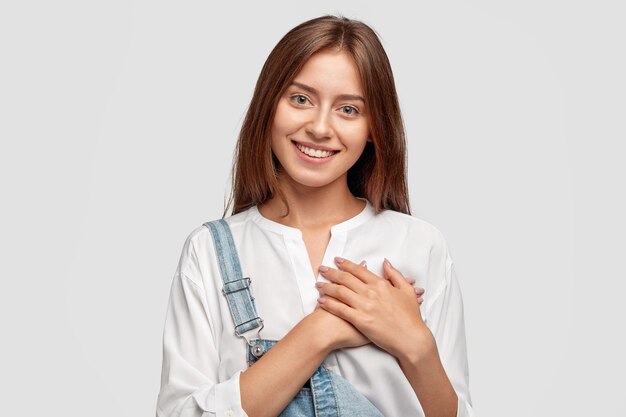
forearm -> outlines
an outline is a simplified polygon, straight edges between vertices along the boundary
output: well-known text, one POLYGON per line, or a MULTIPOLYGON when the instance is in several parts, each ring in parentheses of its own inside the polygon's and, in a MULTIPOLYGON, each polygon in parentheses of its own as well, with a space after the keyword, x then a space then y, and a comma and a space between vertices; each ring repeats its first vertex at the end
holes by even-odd
POLYGON ((401 368, 416 394, 424 411, 426 417, 453 417, 457 416, 458 399, 454 389, 448 378, 439 356, 434 340, 431 348, 424 352, 419 356, 407 354, 398 356, 398 361, 401 368))
POLYGON ((258 417, 277 416, 287 405, 326 357, 331 350, 326 340, 319 337, 313 321, 309 315, 297 325, 283 338, 264 354, 260 359, 240 375, 240 386, 242 406, 249 417, 258 417))

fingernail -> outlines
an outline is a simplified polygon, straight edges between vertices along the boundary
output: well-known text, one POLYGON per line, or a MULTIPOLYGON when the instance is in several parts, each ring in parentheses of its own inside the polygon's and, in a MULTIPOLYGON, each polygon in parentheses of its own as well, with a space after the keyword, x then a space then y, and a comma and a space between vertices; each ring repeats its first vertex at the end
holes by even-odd
POLYGON ((323 304, 325 300, 322 298, 318 298, 317 301, 318 303, 323 304))
POLYGON ((329 269, 329 267, 322 265, 320 265, 318 269, 319 271, 323 272, 327 272, 329 269))
POLYGON ((324 283, 320 281, 321 282, 316 282, 315 285, 315 287, 319 288, 323 286, 324 284, 324 283))
POLYGON ((334 259, 336 263, 340 264, 341 263, 345 260, 344 259, 340 257, 335 257, 334 259))
POLYGON ((386 258, 384 258, 384 261, 388 266, 393 267, 389 260, 386 258))
POLYGON ((365 267, 367 267, 367 263, 364 259, 363 261, 361 261, 359 265, 365 267))

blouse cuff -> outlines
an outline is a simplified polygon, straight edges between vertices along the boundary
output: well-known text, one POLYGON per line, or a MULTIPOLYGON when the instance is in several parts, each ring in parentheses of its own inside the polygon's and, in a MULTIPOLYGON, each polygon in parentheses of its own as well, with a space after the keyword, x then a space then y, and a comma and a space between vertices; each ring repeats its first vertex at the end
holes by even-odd
POLYGON ((240 376, 243 369, 235 373, 232 377, 225 381, 214 385, 214 389, 194 394, 193 397, 201 409, 205 411, 201 417, 248 417, 242 407, 241 401, 240 384, 240 376))
POLYGON ((475 414, 471 405, 468 401, 458 396, 457 417, 475 417, 475 414))

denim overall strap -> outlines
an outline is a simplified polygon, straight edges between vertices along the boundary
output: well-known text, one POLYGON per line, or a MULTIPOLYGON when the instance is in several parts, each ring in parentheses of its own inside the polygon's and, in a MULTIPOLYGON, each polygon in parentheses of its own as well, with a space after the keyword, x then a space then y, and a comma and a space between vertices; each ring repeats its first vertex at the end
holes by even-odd
MULTIPOLYGON (((236 249, 229 226, 225 220, 220 219, 202 224, 212 233, 221 275, 224 285, 222 291, 226 298, 235 326, 236 335, 244 338, 248 344, 248 366, 250 366, 272 347, 277 341, 260 338, 260 331, 263 327, 263 321, 257 314, 251 291, 250 277, 243 277, 236 249), (259 334, 256 338, 248 339, 243 333, 258 328, 259 334)), ((348 416, 371 417, 384 417, 375 407, 344 378, 320 365, 311 377, 309 381, 289 403, 279 417, 335 417, 348 416)))
POLYGON ((216 254, 223 283, 222 292, 225 296, 235 325, 235 334, 245 339, 250 344, 249 340, 243 334, 250 330, 258 328, 258 333, 263 327, 263 321, 257 314, 254 299, 251 293, 250 286, 251 281, 249 277, 243 277, 237 252, 230 228, 224 219, 219 219, 202 224, 210 230, 214 241, 216 254))

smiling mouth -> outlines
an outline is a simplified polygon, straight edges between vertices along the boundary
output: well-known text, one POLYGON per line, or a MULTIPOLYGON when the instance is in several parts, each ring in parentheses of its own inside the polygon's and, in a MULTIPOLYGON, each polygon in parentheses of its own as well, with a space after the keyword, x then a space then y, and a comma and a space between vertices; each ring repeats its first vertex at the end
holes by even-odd
POLYGON ((292 141, 299 151, 308 156, 313 158, 317 158, 321 159, 329 157, 337 153, 339 151, 329 151, 313 149, 305 146, 297 142, 292 140, 292 141))

